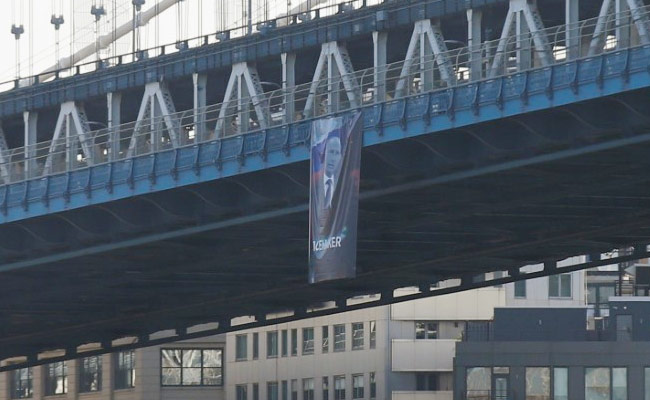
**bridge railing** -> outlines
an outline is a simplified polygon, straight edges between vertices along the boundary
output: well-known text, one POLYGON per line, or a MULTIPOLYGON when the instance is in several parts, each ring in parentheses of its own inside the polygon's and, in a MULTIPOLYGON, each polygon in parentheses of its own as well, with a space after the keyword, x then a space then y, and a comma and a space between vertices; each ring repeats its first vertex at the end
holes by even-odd
POLYGON ((86 167, 246 133, 290 124, 376 104, 381 100, 389 102, 408 96, 414 96, 463 84, 470 84, 471 68, 478 64, 471 58, 479 55, 480 70, 473 80, 489 80, 535 68, 541 68, 565 62, 570 58, 584 60, 601 53, 619 50, 642 44, 639 35, 635 35, 635 20, 647 20, 650 13, 647 7, 633 19, 629 11, 608 17, 606 33, 596 42, 594 32, 600 20, 594 19, 581 21, 574 25, 551 27, 541 32, 548 43, 547 49, 537 48, 535 34, 513 35, 501 44, 502 52, 498 54, 499 40, 486 42, 475 48, 460 47, 443 53, 415 59, 412 63, 401 61, 384 66, 357 71, 351 75, 302 84, 288 89, 279 89, 266 92, 262 95, 231 101, 222 113, 223 104, 211 105, 199 110, 184 110, 168 116, 158 116, 113 127, 95 130, 84 136, 75 135, 73 124, 66 127, 69 136, 64 135, 55 141, 39 142, 29 149, 17 148, 3 151, 4 163, 0 163, 0 181, 5 184, 78 169, 86 167), (576 49, 571 53, 566 47, 566 31, 576 30, 576 49), (454 80, 444 79, 440 69, 451 65, 454 72, 454 80), (613 32, 630 31, 629 41, 617 40, 613 32), (377 99, 377 84, 385 88, 385 99, 377 99), (309 115, 305 115, 307 102, 313 104, 309 115), (551 60, 540 55, 543 51, 552 55, 551 60), (382 77, 381 82, 375 83, 376 77, 382 77), (502 63, 494 62, 501 56, 502 63), (34 155, 26 159, 25 154, 34 155))

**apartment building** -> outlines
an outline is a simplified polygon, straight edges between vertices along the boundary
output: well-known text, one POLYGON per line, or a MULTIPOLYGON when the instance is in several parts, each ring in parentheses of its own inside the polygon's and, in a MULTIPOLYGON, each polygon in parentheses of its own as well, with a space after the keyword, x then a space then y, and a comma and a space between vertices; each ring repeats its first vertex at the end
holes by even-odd
MULTIPOLYGON (((497 287, 476 290, 315 318, 227 334, 226 361, 226 395, 228 400, 277 400, 408 399, 426 399, 443 400, 452 398, 453 356, 456 342, 461 339, 467 321, 486 321, 492 318, 492 311, 495 306, 505 304, 505 288, 497 287)), ((396 296, 417 292, 417 288, 407 288, 396 291, 396 296)))
POLYGON ((97 356, 86 357, 18 370, 0 374, 0 400, 20 399, 57 400, 202 400, 207 399, 220 400, 225 399, 223 358, 225 345, 225 335, 219 335, 196 340, 177 342, 172 344, 97 356))

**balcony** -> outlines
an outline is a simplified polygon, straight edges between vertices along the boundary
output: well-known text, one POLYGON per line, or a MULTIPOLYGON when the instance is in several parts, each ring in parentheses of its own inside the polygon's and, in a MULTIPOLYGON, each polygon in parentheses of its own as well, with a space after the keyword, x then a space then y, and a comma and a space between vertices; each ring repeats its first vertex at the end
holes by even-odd
POLYGON ((457 341, 450 339, 423 339, 419 340, 401 339, 394 339, 392 342, 392 372, 399 372, 440 371, 453 371, 453 360, 457 341))

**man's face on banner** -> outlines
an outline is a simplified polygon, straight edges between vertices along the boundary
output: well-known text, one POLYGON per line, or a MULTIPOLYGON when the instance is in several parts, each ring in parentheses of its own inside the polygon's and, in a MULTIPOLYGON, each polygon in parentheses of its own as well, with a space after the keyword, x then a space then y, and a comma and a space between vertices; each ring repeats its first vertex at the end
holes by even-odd
POLYGON ((325 174, 329 177, 333 177, 339 167, 339 164, 341 160, 341 143, 339 137, 332 137, 328 139, 326 144, 325 157, 324 161, 325 165, 325 174))

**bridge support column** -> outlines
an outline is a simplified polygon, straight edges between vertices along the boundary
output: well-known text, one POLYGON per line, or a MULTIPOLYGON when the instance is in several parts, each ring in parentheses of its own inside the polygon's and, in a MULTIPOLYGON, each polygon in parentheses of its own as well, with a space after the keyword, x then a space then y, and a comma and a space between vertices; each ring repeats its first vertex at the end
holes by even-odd
POLYGON ((386 76, 387 54, 387 46, 388 32, 373 31, 374 59, 374 96, 375 102, 382 102, 386 100, 386 76))
POLYGON ((206 139, 205 124, 205 113, 207 89, 207 75, 203 74, 193 73, 193 118, 195 138, 195 142, 200 142, 206 139))
POLYGON ((121 123, 121 101, 122 97, 121 93, 108 93, 107 96, 108 116, 107 121, 108 121, 109 141, 108 161, 114 161, 119 158, 120 144, 120 130, 119 126, 121 123))
POLYGON ((5 184, 10 183, 10 177, 11 163, 10 155, 4 131, 2 127, 2 121, 0 121, 0 176, 5 184))
POLYGON ((294 92, 295 84, 295 67, 296 55, 293 53, 281 53, 282 69, 282 87, 284 95, 284 99, 283 100, 285 105, 284 114, 284 123, 288 124, 294 121, 295 113, 295 96, 294 92))
POLYGON ((174 115, 176 112, 172 97, 166 85, 161 82, 153 82, 146 84, 143 98, 135 124, 127 153, 127 158, 140 153, 159 150, 163 138, 162 125, 166 130, 172 147, 176 148, 181 145, 180 128, 180 123, 178 118, 174 115), (136 151, 146 143, 147 123, 149 132, 148 139, 150 142, 145 149, 136 151))
POLYGON ((37 167, 36 156, 37 130, 38 112, 23 111, 24 129, 24 177, 28 179, 35 176, 37 167))
POLYGON ((85 111, 82 105, 77 105, 73 100, 62 104, 45 164, 44 169, 44 175, 53 172, 54 163, 61 159, 65 159, 65 169, 70 170, 76 167, 79 150, 79 145, 81 145, 82 155, 88 165, 94 165, 94 148, 85 111))
POLYGON ((520 12, 516 14, 516 26, 515 33, 517 37, 516 47, 517 46, 516 58, 518 71, 524 71, 530 69, 532 65, 531 52, 531 45, 529 35, 528 36, 529 30, 526 21, 523 15, 520 12))
POLYGON ((305 118, 309 118, 320 114, 313 110, 319 105, 318 96, 318 89, 324 78, 327 86, 327 113, 337 110, 341 95, 340 90, 341 82, 343 85, 351 109, 360 106, 360 98, 359 87, 349 55, 345 46, 336 42, 329 42, 322 45, 321 52, 310 88, 304 111, 305 118))
POLYGON ((241 62, 233 65, 231 75, 227 85, 223 102, 221 106, 215 130, 216 137, 222 137, 231 134, 226 129, 226 123, 237 123, 236 131, 233 133, 243 133, 248 131, 250 127, 250 104, 252 103, 255 114, 257 118, 256 121, 260 129, 265 129, 268 125, 267 119, 268 105, 255 65, 244 62, 241 62))
POLYGON ((469 76, 472 81, 480 80, 482 77, 482 53, 481 49, 482 39, 481 29, 482 25, 482 11, 471 9, 467 9, 468 33, 469 66, 469 76))
POLYGON ((512 33, 516 28, 517 35, 524 35, 517 38, 517 59, 519 68, 528 68, 530 65, 530 46, 531 38, 535 48, 535 53, 542 66, 547 66, 553 63, 553 56, 543 24, 535 0, 510 0, 509 8, 493 61, 488 76, 495 77, 504 74, 506 70, 507 49, 510 44, 512 33), (530 32, 530 36, 526 35, 530 32))
POLYGON ((565 0, 565 37, 566 55, 568 60, 577 59, 580 55, 580 27, 578 23, 579 19, 579 0, 565 0))
POLYGON ((428 91, 432 89, 434 84, 434 67, 437 63, 440 79, 448 86, 453 86, 456 82, 456 74, 453 63, 448 57, 447 52, 447 48, 438 23, 432 23, 431 20, 421 20, 416 22, 396 89, 395 97, 402 97, 410 94, 413 80, 417 74, 422 85, 419 91, 428 91))
POLYGON ((629 9, 626 0, 615 0, 615 11, 616 15, 615 26, 616 26, 615 31, 616 41, 617 45, 617 49, 623 49, 629 47, 630 43, 630 25, 629 9))

